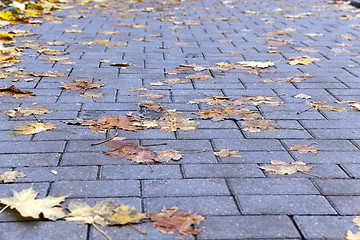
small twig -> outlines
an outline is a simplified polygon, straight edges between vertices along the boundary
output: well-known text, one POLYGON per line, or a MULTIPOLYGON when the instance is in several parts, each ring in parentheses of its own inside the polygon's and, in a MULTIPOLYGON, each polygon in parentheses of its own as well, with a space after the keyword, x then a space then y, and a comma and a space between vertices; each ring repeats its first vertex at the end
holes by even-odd
POLYGON ((0 210, 0 214, 4 211, 9 207, 10 207, 10 205, 6 205, 5 207, 0 210))
POLYGON ((154 144, 140 145, 145 147, 154 146, 167 145, 167 143, 157 143, 159 144, 154 144))
POLYGON ((328 178, 328 176, 321 176, 313 174, 306 172, 302 172, 302 173, 312 176, 322 178, 328 178))
POLYGON ((71 130, 65 129, 51 129, 48 131, 64 131, 73 132, 71 133, 76 134, 76 132, 71 130))
POLYGON ((203 150, 191 151, 177 151, 180 153, 201 153, 207 151, 207 150, 205 147, 203 150))
POLYGON ((300 114, 309 110, 313 108, 313 106, 310 107, 304 110, 297 112, 297 114, 300 114))
POLYGON ((144 162, 149 166, 152 171, 154 171, 153 167, 146 161, 144 162))
POLYGON ((129 225, 140 232, 144 235, 147 235, 147 233, 138 228, 132 224, 130 223, 128 223, 129 225))
POLYGON ((92 222, 92 226, 98 231, 104 235, 108 240, 112 240, 107 234, 93 223, 92 222))
POLYGON ((91 144, 91 146, 93 146, 101 144, 109 141, 117 137, 118 135, 118 129, 116 126, 115 130, 116 128, 116 132, 115 135, 102 141, 95 143, 91 144))
POLYGON ((37 122, 41 122, 33 112, 32 114, 35 118, 37 121, 37 122))

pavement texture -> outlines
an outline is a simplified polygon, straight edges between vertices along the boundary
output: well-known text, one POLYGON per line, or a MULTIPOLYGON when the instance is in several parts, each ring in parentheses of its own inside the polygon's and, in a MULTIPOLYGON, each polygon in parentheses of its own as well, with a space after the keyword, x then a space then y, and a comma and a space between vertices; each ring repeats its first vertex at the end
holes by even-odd
MULTIPOLYGON (((36 96, 16 99, 10 96, 1 97, 0 111, 7 111, 17 107, 32 106, 34 102, 56 112, 39 116, 45 122, 50 121, 60 128, 75 131, 47 131, 33 135, 17 136, 9 135, 13 127, 35 120, 31 116, 16 119, 0 115, 0 172, 15 170, 23 172, 27 177, 0 184, 0 197, 6 197, 33 184, 40 197, 70 194, 63 206, 72 201, 83 201, 93 204, 98 200, 111 198, 116 202, 133 206, 141 212, 159 211, 164 207, 178 206, 183 211, 192 211, 207 217, 198 227, 201 231, 197 236, 161 233, 149 222, 137 225, 149 235, 144 236, 129 225, 103 228, 112 239, 240 239, 324 239, 344 239, 348 230, 356 233, 359 229, 351 220, 360 213, 360 111, 347 105, 360 100, 360 32, 359 11, 345 5, 322 1, 241 0, 141 1, 119 1, 87 2, 82 4, 68 3, 75 8, 51 12, 59 19, 43 20, 42 25, 20 24, 3 29, 29 30, 38 35, 18 38, 16 45, 27 39, 46 46, 48 42, 67 42, 62 46, 47 46, 70 54, 64 56, 74 63, 66 65, 59 61, 42 61, 46 56, 37 53, 38 49, 26 49, 15 65, 27 72, 41 73, 55 71, 66 74, 61 77, 33 77, 35 81, 1 79, 2 88, 13 84, 18 88, 35 92, 36 96), (260 114, 277 126, 277 130, 261 129, 257 132, 247 131, 243 118, 237 116, 217 122, 196 118, 200 123, 194 131, 165 132, 157 128, 133 132, 120 130, 118 135, 141 145, 147 145, 152 150, 178 149, 184 157, 179 161, 149 165, 132 163, 125 159, 114 160, 101 152, 112 149, 103 144, 95 146, 91 144, 113 136, 116 132, 92 133, 87 126, 67 125, 63 121, 78 117, 86 120, 111 115, 124 115, 130 112, 155 118, 165 114, 140 109, 137 102, 147 100, 135 92, 130 92, 131 88, 147 88, 147 92, 164 95, 157 102, 182 112, 179 116, 197 118, 194 114, 209 107, 206 103, 189 104, 189 101, 212 96, 228 97, 233 100, 246 96, 270 96, 281 102, 277 107, 261 104, 244 107, 260 114), (269 160, 300 161, 314 167, 307 174, 299 172, 291 175, 276 175, 258 168, 271 162, 269 160), (84 98, 76 91, 60 89, 60 83, 81 79, 105 85, 91 92, 104 94, 99 98, 84 98), (242 69, 215 69, 219 63, 235 64, 243 61, 272 61, 276 66, 249 71, 242 69), (326 101, 328 105, 346 108, 347 111, 328 111, 314 108, 301 112, 309 107, 305 101, 326 101), (288 60, 293 57, 306 55, 319 60, 307 65, 290 65, 288 60), (293 144, 315 146, 320 149, 317 154, 289 151, 293 144), (260 81, 296 77, 307 72, 312 78, 301 78, 301 82, 289 81, 266 83, 260 81), (239 152, 240 157, 219 157, 213 153, 224 148, 239 152), (186 79, 187 83, 155 86, 151 83, 176 78, 186 79), (193 64, 204 67, 203 71, 178 71, 177 66, 193 64), (185 77, 195 73, 210 75, 208 79, 185 77), (111 66, 110 63, 131 63, 130 66, 111 66), (299 94, 310 95, 311 99, 294 98, 299 94), (109 44, 96 44, 95 40, 108 40, 109 44), (120 33, 103 34, 107 31, 120 33), (122 46, 110 45, 121 42, 122 46)), ((79 225, 61 220, 54 222, 45 220, 37 221, 22 217, 14 210, 7 209, 0 216, 0 240, 52 239, 91 240, 106 238, 91 226, 79 225)))

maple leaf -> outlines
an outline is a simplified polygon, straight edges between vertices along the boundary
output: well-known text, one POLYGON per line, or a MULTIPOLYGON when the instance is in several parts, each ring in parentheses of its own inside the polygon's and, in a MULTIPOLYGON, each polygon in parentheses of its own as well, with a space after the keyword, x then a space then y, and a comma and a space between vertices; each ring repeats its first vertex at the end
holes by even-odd
POLYGON ((149 110, 152 110, 156 112, 160 112, 165 109, 166 106, 160 104, 153 101, 142 101, 138 103, 138 106, 141 107, 145 108, 149 110))
POLYGON ((26 177, 26 175, 24 173, 16 171, 13 171, 9 172, 5 172, 2 174, 0 174, 0 181, 3 181, 4 183, 13 182, 14 179, 21 177, 26 177))
POLYGON ((0 88, 0 96, 13 96, 14 98, 18 98, 34 96, 36 95, 33 92, 29 91, 24 91, 17 88, 13 85, 9 86, 11 87, 0 88))
POLYGON ((163 208, 159 214, 152 212, 147 214, 150 219, 154 222, 152 226, 156 228, 161 232, 170 234, 177 230, 180 234, 186 235, 190 234, 197 235, 200 231, 197 229, 192 229, 191 226, 200 224, 201 221, 205 220, 205 217, 195 214, 191 214, 191 212, 184 213, 180 213, 173 215, 180 208, 174 206, 169 209, 163 208))
POLYGON ((320 61, 320 59, 314 57, 304 56, 300 56, 296 57, 290 57, 289 60, 291 61, 287 62, 291 65, 308 65, 315 61, 320 61))
POLYGON ((101 226, 105 226, 110 223, 102 216, 110 215, 112 214, 114 209, 115 209, 116 205, 113 201, 109 200, 102 200, 104 201, 96 202, 95 207, 90 207, 87 203, 79 202, 70 202, 67 209, 71 212, 65 216, 65 221, 73 221, 79 224, 97 224, 101 226))
POLYGON ((301 172, 305 173, 309 171, 314 167, 312 166, 307 166, 306 163, 299 161, 288 163, 281 161, 276 160, 272 160, 269 162, 273 165, 268 165, 260 166, 259 168, 264 170, 268 172, 274 172, 274 174, 281 175, 291 175, 297 172, 301 172))
POLYGON ((155 151, 156 156, 154 160, 158 162, 165 162, 167 163, 171 160, 177 161, 181 159, 182 157, 182 156, 178 151, 172 150, 163 150, 159 151, 155 151))
POLYGON ((13 128, 13 132, 9 134, 12 134, 17 136, 20 135, 29 135, 34 134, 45 131, 55 129, 57 128, 53 123, 49 122, 45 124, 44 123, 36 122, 29 122, 24 125, 18 126, 14 126, 13 128))
POLYGON ((104 86, 104 84, 99 84, 91 82, 87 80, 74 80, 72 83, 60 82, 61 86, 60 88, 62 88, 70 90, 80 90, 85 91, 89 89, 99 88, 100 87, 104 86))
POLYGON ((81 97, 88 98, 94 98, 103 97, 103 94, 101 93, 85 92, 84 94, 80 95, 81 97))
POLYGON ((186 79, 196 79, 203 80, 213 78, 211 75, 207 75, 202 73, 194 73, 194 74, 187 76, 186 75, 186 79))
POLYGON ((251 61, 247 61, 245 62, 238 62, 238 64, 245 66, 243 67, 259 68, 267 68, 272 66, 276 66, 275 65, 272 61, 262 62, 251 61))
POLYGON ((24 189, 19 192, 13 191, 13 196, 5 198, 0 198, 0 203, 10 207, 11 209, 15 209, 24 217, 31 217, 36 219, 40 218, 40 214, 42 213, 44 217, 48 219, 53 220, 64 217, 65 215, 61 207, 57 207, 61 202, 65 201, 65 198, 69 195, 64 195, 56 197, 48 196, 42 199, 35 199, 38 194, 39 193, 34 190, 32 185, 30 188, 24 189))
POLYGON ((347 231, 346 240, 360 240, 360 232, 355 233, 355 234, 351 232, 353 231, 349 230, 347 231))
POLYGON ((293 144, 293 145, 290 149, 290 151, 297 151, 301 154, 302 154, 306 153, 311 152, 315 154, 320 150, 320 149, 314 146, 303 145, 299 145, 293 144))
POLYGON ((231 151, 227 149, 223 149, 225 148, 222 149, 218 152, 214 152, 215 155, 221 157, 240 157, 242 156, 238 155, 235 154, 239 152, 237 151, 231 151))
POLYGON ((106 215, 102 215, 106 220, 112 224, 119 224, 124 225, 128 223, 136 223, 145 218, 146 216, 145 214, 137 213, 135 207, 129 206, 122 204, 119 207, 115 208, 111 214, 106 215))
POLYGON ((88 120, 81 124, 84 126, 89 126, 89 129, 93 132, 100 132, 104 133, 108 131, 110 129, 114 129, 116 128, 131 131, 135 131, 140 129, 144 129, 144 127, 141 127, 141 121, 137 118, 134 116, 112 116, 108 116, 100 117, 100 118, 92 120, 88 120), (138 124, 138 126, 135 125, 138 124))
POLYGON ((266 130, 275 131, 277 130, 277 126, 269 125, 273 122, 271 120, 259 119, 261 120, 251 121, 245 121, 241 123, 244 125, 249 127, 242 130, 253 132, 260 132, 262 128, 263 129, 266 130))
POLYGON ((328 111, 342 111, 340 112, 348 111, 347 109, 340 107, 335 107, 328 105, 326 105, 324 104, 329 102, 312 102, 306 101, 306 104, 312 106, 317 110, 328 111))
POLYGON ((185 131, 192 130, 196 130, 196 126, 201 123, 194 121, 192 121, 188 118, 186 118, 174 116, 175 114, 173 113, 171 114, 166 114, 168 115, 159 119, 163 121, 158 122, 158 125, 162 128, 159 130, 163 130, 168 132, 177 131, 177 129, 180 129, 185 131))
POLYGON ((137 163, 146 163, 144 162, 150 163, 154 162, 155 155, 156 154, 151 151, 149 151, 146 147, 140 146, 133 142, 126 140, 120 141, 112 140, 105 143, 105 144, 110 147, 115 148, 115 150, 104 152, 104 154, 110 155, 110 157, 117 159, 121 158, 125 158, 137 163))
POLYGON ((8 116, 17 118, 20 117, 29 116, 33 114, 40 115, 41 115, 54 112, 51 110, 49 110, 44 107, 39 106, 35 108, 29 107, 22 107, 14 108, 14 110, 6 111, 3 112, 3 114, 8 115, 8 116))
POLYGON ((229 97, 219 96, 212 96, 207 98, 195 100, 193 101, 189 101, 190 104, 197 104, 202 102, 206 103, 210 105, 228 105, 228 103, 229 97))

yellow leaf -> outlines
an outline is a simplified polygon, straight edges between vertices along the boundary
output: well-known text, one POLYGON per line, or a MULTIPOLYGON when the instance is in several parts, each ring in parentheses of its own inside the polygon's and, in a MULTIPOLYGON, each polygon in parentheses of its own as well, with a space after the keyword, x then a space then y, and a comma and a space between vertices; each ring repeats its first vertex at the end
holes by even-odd
POLYGON ((121 205, 113 210, 113 213, 104 216, 106 220, 107 220, 113 224, 119 224, 123 225, 129 223, 134 223, 138 222, 147 216, 145 214, 137 213, 136 209, 133 207, 121 204, 121 205))
POLYGON ((13 191, 13 196, 5 198, 0 198, 0 203, 8 206, 12 209, 16 209, 23 217, 31 217, 36 219, 40 218, 40 214, 42 213, 44 217, 51 220, 55 220, 64 217, 65 215, 63 212, 61 207, 57 207, 61 202, 65 201, 65 198, 69 195, 64 195, 56 197, 49 196, 42 199, 35 199, 39 192, 34 191, 32 185, 30 188, 24 189, 19 192, 13 191))
POLYGON ((303 59, 305 60, 293 60, 288 63, 291 65, 308 65, 312 63, 313 62, 308 59, 303 59))
POLYGON ((28 123, 24 124, 26 125, 16 126, 15 125, 13 132, 10 134, 17 135, 29 135, 34 134, 45 131, 58 128, 55 125, 50 122, 45 124, 38 122, 32 122, 28 123))

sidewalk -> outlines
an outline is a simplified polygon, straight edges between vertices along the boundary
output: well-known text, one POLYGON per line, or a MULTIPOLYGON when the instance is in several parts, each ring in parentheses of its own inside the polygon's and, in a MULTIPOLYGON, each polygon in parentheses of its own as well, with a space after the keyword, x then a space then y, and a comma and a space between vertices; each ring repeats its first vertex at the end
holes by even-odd
MULTIPOLYGON (((324 1, 267 0, 259 1, 176 0, 159 2, 125 0, 114 1, 72 3, 64 4, 75 8, 54 11, 38 25, 21 23, 2 29, 28 30, 37 35, 15 38, 14 46, 28 45, 14 67, 43 75, 9 76, 1 80, 1 87, 14 86, 22 90, 35 92, 36 96, 17 98, 10 96, 0 96, 0 111, 7 111, 19 107, 44 107, 55 112, 35 116, 45 123, 49 122, 64 130, 46 131, 31 135, 10 136, 13 127, 36 121, 33 116, 11 118, 7 115, 0 115, 0 173, 14 170, 24 173, 27 177, 14 179, 14 183, 0 183, 0 198, 12 196, 12 190, 19 191, 33 185, 40 197, 71 194, 61 206, 66 207, 70 201, 87 202, 91 207, 98 201, 110 198, 116 202, 133 206, 141 213, 158 212, 164 207, 178 206, 182 212, 193 211, 207 218, 196 227, 200 230, 198 236, 160 233, 149 221, 135 226, 147 233, 146 237, 128 225, 101 228, 113 239, 324 239, 345 239, 348 229, 357 234, 359 228, 351 220, 360 213, 360 112, 356 108, 360 98, 360 12, 354 8, 324 1), (88 126, 70 125, 64 122, 78 118, 88 120, 108 116, 125 116, 131 112, 142 119, 133 121, 145 124, 142 120, 154 120, 159 124, 164 116, 189 118, 199 123, 194 130, 163 131, 160 126, 134 132, 120 129, 117 135, 153 151, 164 150, 177 150, 183 155, 180 160, 147 165, 134 163, 124 158, 114 159, 102 152, 115 150, 105 144, 90 145, 116 135, 114 128, 105 133, 91 131, 88 126), (272 159, 286 162, 299 161, 313 167, 308 171, 287 175, 277 175, 258 167, 269 165, 272 159), (60 88, 60 82, 70 83, 74 80, 87 80, 104 86, 84 91, 60 88), (215 107, 235 109, 221 121, 197 118, 196 112, 214 116, 215 107), (138 106, 138 102, 150 100, 165 105, 158 112, 138 106), (290 148, 295 144, 316 147, 314 152, 301 153, 290 148), (224 157, 213 154, 223 149, 235 150, 240 157, 224 157), (102 93, 102 97, 82 97, 83 92, 102 93), (39 54, 43 48, 56 49, 61 53, 39 54), (56 77, 44 76, 49 71, 64 74, 56 77), (209 96, 207 100, 190 103, 209 96), (172 115, 172 109, 182 113, 172 115), (210 105, 215 100, 219 105, 210 105)), ((106 238, 91 226, 60 220, 55 222, 21 217, 16 210, 6 209, 0 216, 0 240, 75 239, 97 240, 106 238)))

